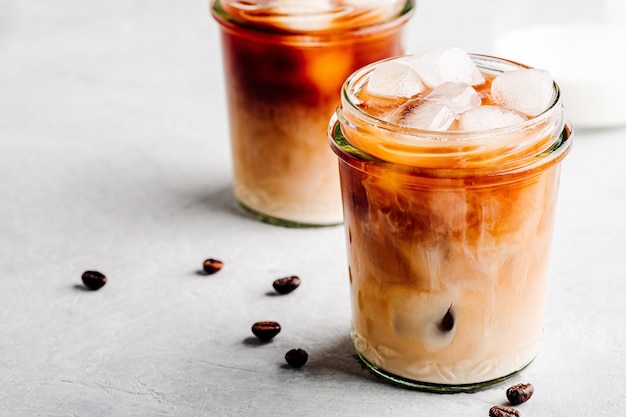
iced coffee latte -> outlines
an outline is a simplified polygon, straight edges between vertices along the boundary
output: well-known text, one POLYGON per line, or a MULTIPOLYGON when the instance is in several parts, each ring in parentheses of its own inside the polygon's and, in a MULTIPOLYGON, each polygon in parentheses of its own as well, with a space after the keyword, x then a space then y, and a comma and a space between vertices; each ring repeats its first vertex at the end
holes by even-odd
POLYGON ((375 372, 395 382, 417 388, 438 391, 471 390, 497 382, 527 366, 537 353, 541 337, 543 309, 559 176, 559 164, 571 145, 570 128, 565 124, 558 89, 546 71, 487 56, 469 55, 459 48, 443 48, 416 55, 379 62, 355 72, 343 86, 341 105, 329 127, 330 143, 339 160, 348 253, 354 343, 359 356, 375 372))
POLYGON ((328 120, 338 104, 341 85, 352 71, 374 61, 401 54, 403 49, 401 30, 413 12, 413 0, 273 0, 257 1, 213 0, 212 15, 220 22, 234 173, 233 187, 236 200, 246 209, 261 219, 273 223, 292 226, 332 225, 342 222, 341 200, 336 160, 326 143, 326 129, 328 120))

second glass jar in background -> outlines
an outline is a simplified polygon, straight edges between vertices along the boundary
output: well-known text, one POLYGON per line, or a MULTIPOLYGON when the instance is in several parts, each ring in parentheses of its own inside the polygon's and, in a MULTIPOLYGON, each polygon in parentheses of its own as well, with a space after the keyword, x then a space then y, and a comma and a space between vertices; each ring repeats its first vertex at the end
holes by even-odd
POLYGON ((336 159, 327 146, 326 131, 328 119, 338 105, 341 86, 349 74, 366 64, 403 53, 402 29, 414 11, 414 0, 379 0, 373 1, 351 0, 333 3, 316 0, 283 0, 256 2, 229 0, 213 0, 211 7, 213 16, 220 23, 234 171, 233 192, 239 204, 260 219, 270 223, 288 226, 315 226, 339 224, 343 221, 336 159))

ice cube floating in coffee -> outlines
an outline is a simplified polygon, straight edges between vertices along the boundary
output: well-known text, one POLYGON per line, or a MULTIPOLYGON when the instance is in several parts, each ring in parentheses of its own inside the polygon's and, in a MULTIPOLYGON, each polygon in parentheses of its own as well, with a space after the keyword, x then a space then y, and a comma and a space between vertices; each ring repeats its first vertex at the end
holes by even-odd
POLYGON ((523 68, 503 72, 494 77, 485 76, 465 51, 457 47, 434 49, 418 55, 403 57, 377 64, 369 75, 368 81, 358 96, 361 101, 360 107, 385 121, 416 129, 436 131, 475 131, 510 126, 537 116, 548 108, 553 99, 553 81, 548 71, 541 69, 523 68))

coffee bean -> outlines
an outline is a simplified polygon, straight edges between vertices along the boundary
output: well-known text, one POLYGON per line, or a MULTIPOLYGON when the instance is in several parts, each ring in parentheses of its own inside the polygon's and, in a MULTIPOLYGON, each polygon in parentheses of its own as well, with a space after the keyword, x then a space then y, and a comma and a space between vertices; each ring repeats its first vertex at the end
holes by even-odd
POLYGON ((534 392, 534 388, 532 384, 528 383, 521 383, 513 386, 507 389, 506 394, 509 401, 512 405, 516 405, 521 404, 529 400, 532 396, 534 392))
POLYGON ((303 366, 308 360, 308 353, 304 350, 299 348, 297 349, 293 349, 289 351, 285 354, 285 359, 288 364, 293 368, 299 368, 303 366))
POLYGON ((297 288, 300 284, 300 278, 297 276, 290 276, 278 279, 273 282, 273 286, 276 291, 281 294, 287 294, 291 292, 297 288))
POLYGON ((91 290, 98 290, 106 284, 107 279, 105 275, 97 271, 85 271, 82 275, 82 280, 85 286, 91 290))
POLYGON ((281 327, 279 323, 272 321, 262 321, 253 324, 252 329, 253 334, 261 340, 265 341, 269 341, 281 331, 281 327))
POLYGON ((440 330, 444 332, 448 332, 452 330, 454 326, 455 322, 454 316, 452 313, 452 306, 451 306, 443 317, 439 326, 440 330))
POLYGON ((497 405, 492 407, 489 411, 489 417, 520 417, 521 415, 519 411, 513 408, 504 406, 497 405))
POLYGON ((206 259, 203 263, 203 269, 208 275, 214 274, 221 270, 223 266, 223 262, 218 260, 209 258, 210 259, 206 259))

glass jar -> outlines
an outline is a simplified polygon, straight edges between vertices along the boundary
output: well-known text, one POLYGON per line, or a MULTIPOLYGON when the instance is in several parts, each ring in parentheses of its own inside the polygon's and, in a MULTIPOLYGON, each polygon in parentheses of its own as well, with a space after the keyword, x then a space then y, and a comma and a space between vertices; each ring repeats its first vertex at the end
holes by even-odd
MULTIPOLYGON (((338 155, 346 231, 354 345, 362 361, 376 373, 393 382, 414 388, 439 392, 470 391, 502 381, 528 365, 537 353, 541 337, 549 258, 561 162, 571 147, 571 130, 565 122, 557 84, 549 108, 539 115, 510 127, 468 132, 460 131, 434 132, 405 127, 379 119, 357 96, 376 64, 355 72, 343 85, 341 105, 328 126, 331 149, 338 155)), ((487 79, 507 70, 525 68, 522 64, 487 56, 469 55, 487 79)))
POLYGON ((414 6, 413 0, 349 0, 331 3, 317 0, 272 0, 258 1, 214 0, 211 7, 212 15, 220 23, 234 174, 233 187, 235 197, 240 205, 263 221, 286 226, 318 226, 342 223, 341 199, 336 161, 326 142, 326 128, 329 118, 338 104, 341 85, 352 71, 369 63, 403 53, 402 29, 412 14, 414 6))

